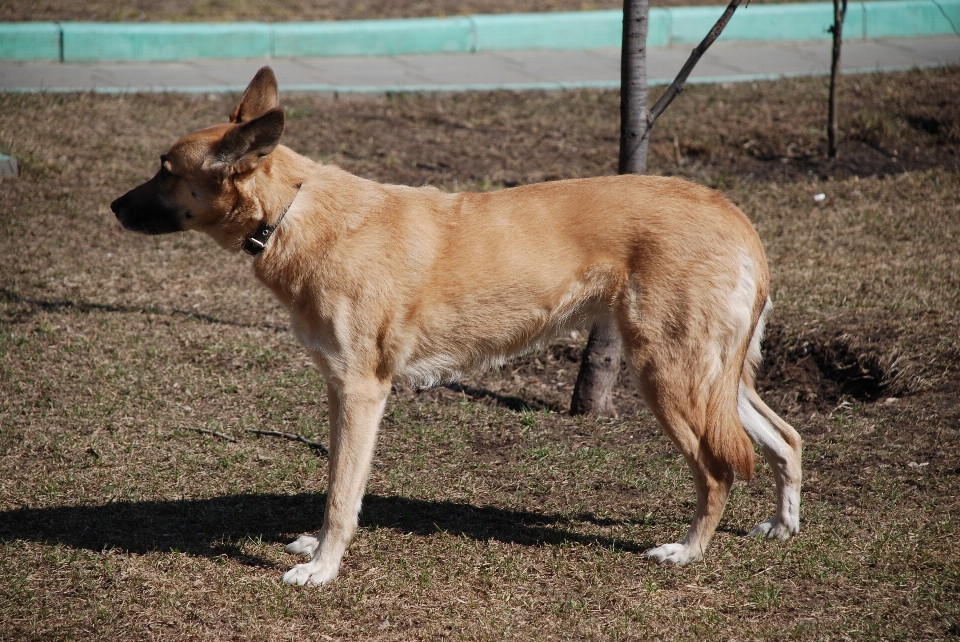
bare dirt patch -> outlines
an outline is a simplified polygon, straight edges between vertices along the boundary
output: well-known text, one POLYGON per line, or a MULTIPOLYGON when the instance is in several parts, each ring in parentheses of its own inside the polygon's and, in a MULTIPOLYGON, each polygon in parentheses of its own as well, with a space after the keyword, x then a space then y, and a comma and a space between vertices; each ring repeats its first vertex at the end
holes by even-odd
MULTIPOLYGON (((710 639, 949 638, 960 621, 960 568, 954 548, 960 492, 960 257, 960 176, 952 134, 960 72, 950 70, 843 79, 841 162, 824 161, 825 80, 689 88, 656 127, 651 168, 722 188, 754 220, 770 258, 775 304, 761 380, 764 397, 805 436, 803 533, 788 543, 746 541, 744 534, 773 509, 771 472, 761 464, 753 481, 737 483, 720 530, 703 563, 683 570, 646 565, 639 553, 682 536, 693 510, 693 489, 684 463, 626 384, 617 391, 618 420, 591 420, 564 415, 584 338, 576 335, 457 386, 391 395, 358 535, 336 584, 317 591, 280 586, 280 572, 297 561, 282 553, 282 544, 321 523, 326 462, 302 445, 254 437, 246 428, 277 429, 327 441, 323 382, 289 334, 283 311, 251 277, 246 256, 225 254, 201 236, 144 237, 121 232, 107 206, 111 199, 152 174, 158 154, 182 133, 226 119, 236 97, 0 95, 0 149, 23 160, 23 177, 0 182, 0 234, 13 241, 0 268, 0 634, 13 639, 323 639, 552 638, 710 639), (865 108, 889 124, 864 135, 865 108), (213 430, 236 438, 232 443, 190 428, 213 430)), ((288 146, 378 180, 474 189, 615 171, 617 93, 588 92, 288 98, 288 146)))

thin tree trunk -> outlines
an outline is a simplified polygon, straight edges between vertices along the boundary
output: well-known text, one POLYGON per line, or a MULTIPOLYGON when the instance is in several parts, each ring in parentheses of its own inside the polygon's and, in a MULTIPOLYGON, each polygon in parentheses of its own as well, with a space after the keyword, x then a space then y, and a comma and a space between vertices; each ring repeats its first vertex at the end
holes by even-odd
POLYGON ((614 418, 617 414, 612 395, 619 373, 622 344, 613 316, 596 321, 591 329, 587 345, 583 352, 582 359, 571 401, 570 415, 586 414, 614 418))
POLYGON ((836 158, 838 149, 838 119, 836 107, 836 86, 840 63, 843 24, 847 7, 848 0, 833 0, 834 16, 834 23, 830 29, 833 38, 832 51, 831 72, 829 88, 828 109, 828 125, 827 129, 828 139, 828 158, 836 158))
MULTIPOLYGON (((646 173, 648 146, 646 48, 648 25, 648 0, 623 0, 623 33, 621 63, 621 122, 618 173, 646 173)), ((622 342, 613 315, 597 321, 593 326, 582 359, 571 402, 570 414, 588 414, 613 417, 617 414, 612 395, 619 373, 622 342)))
MULTIPOLYGON (((683 89, 687 78, 702 55, 721 33, 742 0, 732 0, 720 18, 701 43, 695 48, 675 79, 650 111, 647 107, 646 40, 648 28, 648 0, 624 0, 623 38, 621 64, 621 135, 618 173, 646 173, 649 134, 656 120, 683 89)), ((582 359, 571 402, 570 414, 592 414, 602 416, 617 416, 613 402, 613 389, 618 378, 622 345, 615 321, 612 316, 597 321, 593 326, 582 359)))
POLYGON ((623 40, 621 62, 621 109, 620 146, 618 168, 620 174, 631 173, 642 174, 646 172, 648 145, 648 96, 646 58, 646 43, 648 28, 648 0, 624 0, 623 40))

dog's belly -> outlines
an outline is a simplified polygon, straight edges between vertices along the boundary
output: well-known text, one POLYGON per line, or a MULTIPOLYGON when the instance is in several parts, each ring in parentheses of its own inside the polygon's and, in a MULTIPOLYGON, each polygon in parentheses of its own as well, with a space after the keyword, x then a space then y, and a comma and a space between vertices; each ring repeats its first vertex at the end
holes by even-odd
POLYGON ((397 374, 414 387, 426 388, 459 380, 465 376, 492 368, 500 367, 511 358, 536 349, 547 341, 563 331, 564 327, 552 327, 545 329, 527 341, 517 341, 516 337, 507 335, 463 338, 459 337, 437 341, 425 340, 420 342, 418 353, 408 360, 397 374))
POLYGON ((469 374, 503 365, 508 359, 536 349, 551 339, 571 329, 586 326, 606 311, 594 284, 581 283, 553 306, 535 305, 524 306, 508 301, 505 305, 473 306, 450 310, 421 322, 406 354, 399 364, 397 375, 416 387, 428 387, 457 380, 469 374))

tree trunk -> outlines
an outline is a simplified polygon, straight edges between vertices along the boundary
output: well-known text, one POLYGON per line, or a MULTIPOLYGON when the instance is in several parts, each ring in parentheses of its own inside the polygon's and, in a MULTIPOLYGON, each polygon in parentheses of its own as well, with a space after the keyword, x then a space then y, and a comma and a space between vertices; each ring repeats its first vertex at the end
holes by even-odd
POLYGON ((624 0, 624 16, 621 64, 621 110, 620 145, 618 174, 631 173, 642 174, 646 172, 648 144, 648 99, 646 57, 646 43, 648 28, 648 0, 624 0))
MULTIPOLYGON (((621 63, 621 128, 618 173, 646 173, 648 145, 646 47, 648 24, 648 0, 623 0, 623 33, 621 63)), ((571 402, 570 414, 588 414, 613 417, 617 414, 612 398, 619 372, 622 344, 614 318, 611 316, 597 321, 593 326, 582 359, 571 402)))
POLYGON ((610 317, 596 322, 591 329, 587 345, 584 351, 572 398, 570 411, 571 415, 588 414, 599 416, 613 417, 617 415, 612 396, 619 372, 621 351, 621 339, 614 320, 610 317))
POLYGON ((828 139, 828 158, 836 158, 838 149, 838 119, 836 107, 836 86, 839 70, 842 39, 842 29, 848 0, 833 0, 834 16, 834 23, 830 29, 833 38, 830 82, 829 87, 828 110, 828 125, 827 129, 828 139))

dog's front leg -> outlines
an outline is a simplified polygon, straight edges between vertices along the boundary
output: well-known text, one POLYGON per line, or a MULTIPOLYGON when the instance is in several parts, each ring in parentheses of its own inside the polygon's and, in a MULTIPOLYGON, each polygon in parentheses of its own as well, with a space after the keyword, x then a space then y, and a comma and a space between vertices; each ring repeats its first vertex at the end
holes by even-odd
MULTIPOLYGON (((332 385, 327 385, 328 405, 328 417, 330 428, 329 436, 330 452, 337 452, 337 439, 339 432, 337 428, 337 422, 340 412, 339 387, 332 385)), ((289 554, 301 555, 312 558, 319 545, 318 534, 302 535, 296 540, 286 545, 285 550, 289 554)))
POLYGON ((329 472, 329 488, 323 525, 315 540, 311 537, 302 537, 288 547, 296 547, 290 552, 306 552, 311 544, 315 549, 309 562, 297 565, 284 575, 283 582, 290 584, 322 584, 336 579, 342 558, 355 532, 363 493, 369 472, 379 424, 391 386, 378 381, 353 381, 340 384, 330 381, 329 388, 331 430, 329 472))

